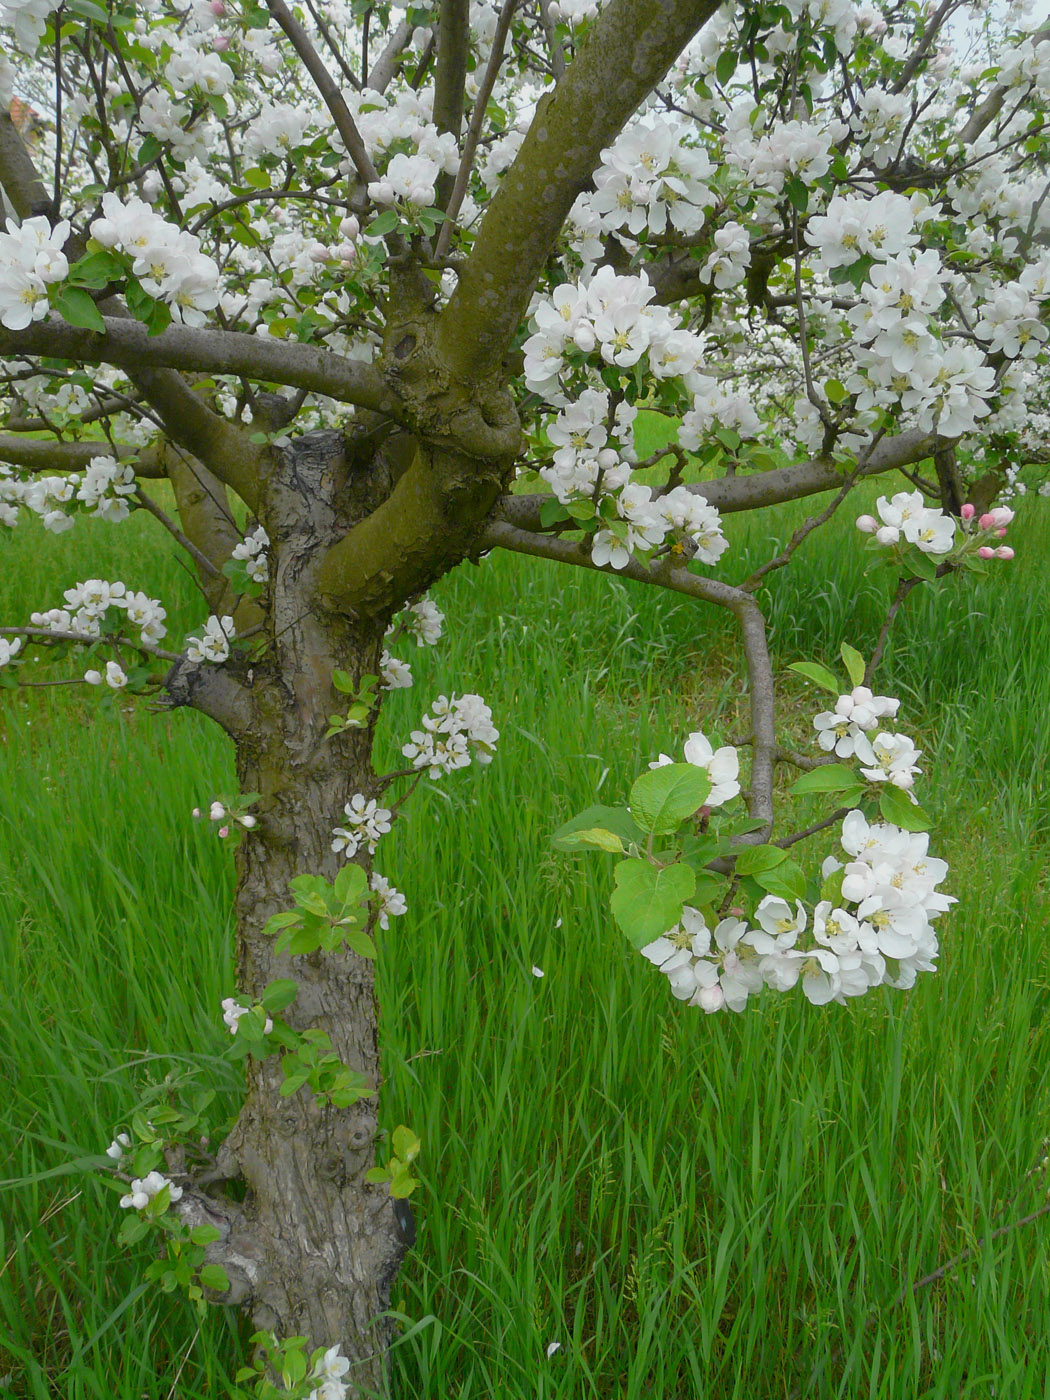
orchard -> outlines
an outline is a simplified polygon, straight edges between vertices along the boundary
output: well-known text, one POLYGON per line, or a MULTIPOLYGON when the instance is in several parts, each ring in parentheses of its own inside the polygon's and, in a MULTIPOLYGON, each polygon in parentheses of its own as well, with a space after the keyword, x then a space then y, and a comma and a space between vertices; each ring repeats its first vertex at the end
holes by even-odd
MULTIPOLYGON (((0 562, 26 530, 44 540, 151 521, 192 577, 197 601, 185 614, 134 577, 91 566, 0 619, 0 703, 12 717, 48 686, 69 687, 102 725, 207 718, 234 753, 236 783, 178 814, 194 840, 235 862, 234 951, 223 997, 207 1008, 244 1083, 238 1110, 219 1114, 206 1081, 129 1103, 89 1163, 122 1245, 146 1258, 146 1283, 200 1317, 233 1317, 224 1394, 326 1400, 390 1394, 392 1353, 415 1324, 391 1306, 403 1260, 429 1210, 419 1179, 441 1121, 388 1122, 376 958, 389 955, 404 986, 417 974, 396 956, 403 929, 425 913, 394 884, 386 858, 415 802, 470 782, 480 804, 517 800, 492 783, 514 717, 477 692, 469 658, 444 692, 428 689, 427 660, 462 623, 429 594, 444 578, 526 555, 564 587, 581 571, 686 609, 704 672, 704 632, 727 618, 747 691, 733 730, 694 714, 675 735, 626 753, 622 790, 602 781, 551 830, 554 870, 582 872, 598 894, 591 956, 619 941, 637 965, 640 1015, 688 1020, 691 1039, 791 998, 816 1020, 915 995, 931 977, 971 882, 939 854, 952 814, 923 805, 931 767, 909 713, 922 696, 884 693, 880 672, 911 609, 953 595, 973 598, 972 646, 982 648, 981 590, 1028 587, 1020 517, 1042 518, 1042 466, 1050 460, 1050 29, 1030 5, 823 0, 716 5, 700 0, 443 0, 414 5, 233 0, 0 0, 0 562), (766 600, 801 560, 818 580, 843 550, 862 563, 881 610, 828 653, 822 638, 777 669, 766 600), (731 543, 733 517, 762 519, 794 501, 793 529, 756 555, 731 543)), ((703 1395, 704 1373, 662 1393, 703 1395)))

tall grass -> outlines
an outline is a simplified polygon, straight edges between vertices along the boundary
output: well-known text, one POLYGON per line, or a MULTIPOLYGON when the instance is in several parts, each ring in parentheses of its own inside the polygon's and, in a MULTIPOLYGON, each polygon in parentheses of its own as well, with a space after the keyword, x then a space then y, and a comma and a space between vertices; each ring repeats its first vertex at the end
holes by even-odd
MULTIPOLYGON (((409 1397, 782 1400, 791 1395, 897 1400, 999 1396, 1028 1400, 1048 1394, 1046 1220, 984 1242, 991 1231, 1039 1208, 1046 1179, 1026 1176, 1043 1155, 1050 1103, 1046 862, 1050 810, 1042 779, 1050 724, 1050 583, 1039 503, 1014 530, 1018 561, 983 581, 954 581, 909 602, 879 680, 925 748, 925 796, 960 904, 943 923, 941 970, 908 993, 878 991, 845 1007, 813 1008, 800 997, 770 997, 742 1016, 707 1017, 682 1008, 611 924, 605 864, 552 853, 549 831, 600 795, 617 801, 649 756, 676 747, 689 727, 738 734, 746 688, 729 620, 627 582, 495 555, 437 588, 450 633, 434 654, 413 652, 417 688, 389 697, 383 744, 391 762, 403 732, 438 691, 480 690, 502 731, 496 763, 420 788, 379 862, 410 903, 381 949, 386 1125, 408 1122, 424 1139, 417 1243, 395 1286, 397 1392, 409 1397), (965 1261, 913 1295, 909 1285, 974 1245, 965 1261)), ((88 1173, 46 1174, 103 1149, 145 1081, 196 1072, 231 1112, 237 1098, 217 1002, 232 989, 229 855, 189 821, 189 810, 233 781, 226 743, 192 713, 101 718, 77 691, 2 695, 5 731, 0 753, 0 936, 7 991, 0 1033, 0 1173, 18 1183, 4 1193, 0 1247, 0 1376, 16 1397, 223 1397, 245 1337, 237 1321, 216 1308, 201 1325, 177 1299, 137 1291, 143 1259, 117 1249, 115 1198, 88 1173)), ((762 593, 777 661, 835 655, 842 639, 869 651, 885 608, 884 585, 866 576, 849 521, 833 520, 762 593)), ((199 615, 190 586, 147 520, 82 530, 55 540, 23 528, 1 546, 0 617, 15 620, 87 574, 123 578, 199 615)), ((719 573, 737 578, 783 543, 805 506, 728 522, 734 545, 719 573)), ((801 743, 817 698, 793 679, 783 687, 785 718, 801 743)))

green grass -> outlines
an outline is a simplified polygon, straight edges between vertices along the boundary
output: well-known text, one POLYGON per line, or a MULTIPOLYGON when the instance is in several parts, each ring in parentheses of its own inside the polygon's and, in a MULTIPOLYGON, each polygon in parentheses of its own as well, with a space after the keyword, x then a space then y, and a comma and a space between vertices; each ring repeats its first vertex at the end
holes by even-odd
MULTIPOLYGON (((925 750, 924 798, 960 904, 942 924, 942 967, 908 994, 880 990, 842 1008, 771 995, 742 1016, 707 1017, 682 1007, 612 926, 604 861, 553 855, 549 831, 596 796, 617 801, 650 755, 675 748, 689 728, 736 734, 746 695, 730 620, 711 610, 620 581, 499 555, 458 573, 435 590, 451 626, 435 653, 411 652, 418 685, 388 701, 385 754, 436 692, 474 688, 489 700, 502 735, 496 763, 420 789, 379 862, 410 903, 381 952, 386 1124, 409 1123, 424 1139, 417 1241, 393 1292, 405 1335, 396 1358, 397 1393, 414 1399, 783 1400, 790 1396, 912 1400, 1050 1396, 1048 1218, 1000 1237, 937 1283, 896 1304, 909 1283, 1045 1200, 1046 1179, 1026 1179, 1050 1130, 1050 983, 1046 875, 1050 806, 1043 780, 1050 737, 1050 563, 1040 555, 1044 503, 1011 529, 1019 559, 984 581, 955 582, 910 601, 879 678, 925 750)), ((178 1299, 136 1292, 145 1258, 117 1247, 115 1199, 90 1173, 40 1175, 103 1148, 146 1082, 172 1072, 202 1074, 232 1111, 237 1091, 217 1002, 232 989, 229 853, 191 823, 189 810, 233 782, 224 740, 195 714, 101 718, 89 697, 56 689, 0 698, 0 949, 7 993, 0 1031, 0 1175, 21 1181, 0 1197, 0 1394, 115 1400, 221 1397, 243 1349, 243 1328, 216 1309, 201 1326, 178 1299)), ((835 656, 841 639, 870 651, 885 605, 883 585, 865 574, 850 515, 816 534, 762 596, 778 661, 835 656)), ((0 543, 0 619, 17 621, 84 576, 122 577, 198 619, 202 610, 149 520, 51 538, 24 527, 0 543)), ((785 539, 805 505, 733 521, 721 577, 739 577, 785 539)), ((818 699, 793 678, 784 688, 786 723, 800 743, 818 699)))

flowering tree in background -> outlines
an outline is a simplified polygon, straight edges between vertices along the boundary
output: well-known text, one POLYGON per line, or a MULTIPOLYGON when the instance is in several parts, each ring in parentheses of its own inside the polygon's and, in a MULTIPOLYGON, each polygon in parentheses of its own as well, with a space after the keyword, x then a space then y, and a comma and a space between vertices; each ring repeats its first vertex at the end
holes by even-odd
POLYGON ((492 757, 499 736, 484 700, 469 692, 435 699, 403 744, 404 768, 380 775, 370 758, 384 691, 413 684, 398 641, 436 642, 444 619, 425 591, 448 570, 498 548, 628 577, 731 611, 739 626, 750 679, 750 733, 737 748, 689 735, 682 760, 655 759, 621 808, 593 808, 557 833, 558 845, 616 853, 612 916, 682 999, 705 1011, 737 1010, 765 987, 835 1001, 933 969, 945 863, 928 856, 913 742, 892 727, 899 703, 870 687, 892 620, 913 588, 956 571, 1004 567, 1018 468, 1046 456, 1050 45, 1022 2, 994 26, 964 1, 797 0, 718 6, 705 0, 445 0, 409 6, 243 0, 0 0, 0 338, 0 523, 13 528, 26 510, 60 533, 86 513, 117 523, 139 508, 156 516, 191 560, 210 615, 179 651, 163 646, 174 619, 132 581, 85 580, 0 630, 0 681, 16 686, 35 647, 86 684, 195 708, 225 729, 236 749, 240 794, 215 800, 207 815, 237 847, 237 991, 221 1008, 248 1076, 238 1121, 211 1159, 192 1149, 201 1125, 189 1112, 159 1128, 139 1113, 108 1152, 124 1183, 125 1238, 163 1234, 155 1276, 251 1312, 260 1352, 242 1380, 324 1399, 383 1390, 389 1290, 410 1236, 415 1133, 402 1126, 376 1164, 378 1060, 373 941, 406 906, 372 861, 415 783, 492 757), (844 647, 844 679, 812 661, 796 669, 831 693, 810 756, 780 746, 759 590, 862 479, 900 471, 856 539, 899 582, 872 656, 844 647), (833 491, 775 558, 735 583, 721 516, 833 491), (831 813, 803 833, 775 830, 774 769, 783 762, 802 770, 795 791, 828 795, 831 813), (846 859, 807 872, 789 852, 800 838, 835 823, 846 859), (15 90, 48 118, 30 141, 8 114, 15 90), (668 444, 640 460, 634 430, 644 408, 668 444))

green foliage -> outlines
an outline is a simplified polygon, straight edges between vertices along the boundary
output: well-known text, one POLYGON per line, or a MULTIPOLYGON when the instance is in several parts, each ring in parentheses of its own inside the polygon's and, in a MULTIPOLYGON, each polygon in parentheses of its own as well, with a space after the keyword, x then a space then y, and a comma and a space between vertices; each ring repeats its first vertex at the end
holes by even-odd
POLYGON ((375 945, 366 930, 371 908, 367 876, 360 866, 347 862, 331 884, 320 876, 306 874, 294 877, 289 884, 296 908, 273 915, 264 926, 264 933, 277 936, 276 952, 287 951, 294 955, 306 955, 320 949, 330 952, 344 945, 362 957, 375 958, 375 945))
POLYGON ((407 1198, 421 1183, 412 1175, 410 1169, 421 1148, 421 1141, 406 1125, 399 1125, 391 1135, 391 1154, 386 1164, 368 1170, 365 1179, 371 1184, 388 1184, 390 1197, 397 1199, 407 1198))
POLYGON ((335 715, 329 716, 329 727, 324 737, 329 738, 348 729, 364 728, 367 723, 369 714, 376 706, 378 699, 376 688, 379 683, 379 677, 370 673, 363 676, 357 686, 347 672, 337 670, 333 673, 332 682, 335 689, 353 698, 346 716, 335 715))

